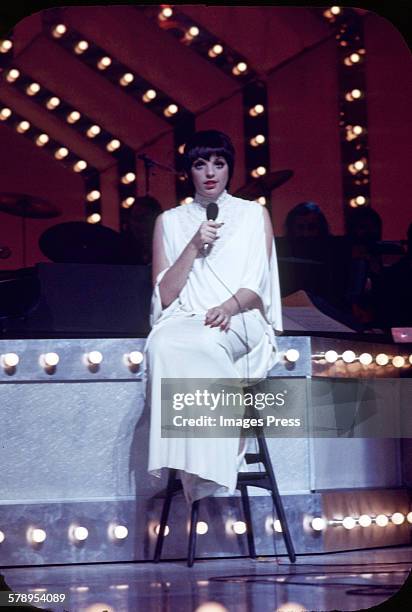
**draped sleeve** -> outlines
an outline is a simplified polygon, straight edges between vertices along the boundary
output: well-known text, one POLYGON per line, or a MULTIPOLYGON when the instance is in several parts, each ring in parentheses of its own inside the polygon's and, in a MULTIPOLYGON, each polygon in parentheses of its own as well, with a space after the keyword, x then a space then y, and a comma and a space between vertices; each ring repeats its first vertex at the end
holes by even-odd
POLYGON ((247 255, 240 286, 242 288, 249 289, 256 293, 261 299, 263 306, 266 320, 276 331, 283 331, 279 277, 275 243, 272 238, 272 247, 270 259, 268 257, 265 238, 264 215, 261 205, 253 205, 254 223, 250 225, 249 237, 247 247, 247 255))

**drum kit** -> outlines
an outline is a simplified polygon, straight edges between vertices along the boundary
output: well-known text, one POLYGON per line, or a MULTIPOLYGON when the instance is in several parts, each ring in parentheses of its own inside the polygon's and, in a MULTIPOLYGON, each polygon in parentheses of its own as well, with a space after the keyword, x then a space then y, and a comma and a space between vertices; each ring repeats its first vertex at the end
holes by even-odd
MULTIPOLYGON (((83 263, 112 264, 125 263, 124 258, 123 239, 121 234, 105 226, 83 222, 65 222, 50 227, 40 236, 39 246, 43 254, 52 261, 57 263, 83 263)), ((0 212, 20 217, 21 221, 23 268, 27 265, 26 249, 27 225, 30 219, 47 219, 61 216, 61 210, 49 202, 38 197, 25 194, 13 193, 0 193, 0 212)), ((293 176, 293 170, 283 170, 272 172, 249 182, 236 191, 235 196, 251 200, 257 199, 261 195, 269 194, 272 190, 281 186, 293 176)), ((144 162, 146 170, 146 192, 149 192, 149 170, 154 167, 178 174, 173 168, 159 163, 142 154, 140 158, 144 162)), ((0 246, 0 259, 5 259, 11 256, 11 250, 6 246, 0 246)))

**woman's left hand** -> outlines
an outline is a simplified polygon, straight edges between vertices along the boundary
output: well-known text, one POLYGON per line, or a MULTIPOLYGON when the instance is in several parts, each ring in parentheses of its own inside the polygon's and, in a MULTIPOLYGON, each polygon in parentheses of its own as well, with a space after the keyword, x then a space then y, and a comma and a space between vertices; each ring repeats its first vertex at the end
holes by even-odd
POLYGON ((226 331, 230 328, 231 314, 228 308, 224 305, 220 305, 215 307, 211 308, 206 312, 205 321, 205 325, 209 325, 211 327, 216 327, 220 326, 220 330, 226 331))

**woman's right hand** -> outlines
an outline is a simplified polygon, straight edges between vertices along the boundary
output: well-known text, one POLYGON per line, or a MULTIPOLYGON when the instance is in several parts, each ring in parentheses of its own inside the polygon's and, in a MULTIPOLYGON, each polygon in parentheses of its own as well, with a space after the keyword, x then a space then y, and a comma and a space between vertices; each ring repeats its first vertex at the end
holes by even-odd
POLYGON ((191 242, 199 252, 204 248, 204 245, 211 244, 218 238, 217 231, 224 223, 218 223, 215 221, 209 220, 203 222, 200 226, 198 230, 193 237, 191 242))

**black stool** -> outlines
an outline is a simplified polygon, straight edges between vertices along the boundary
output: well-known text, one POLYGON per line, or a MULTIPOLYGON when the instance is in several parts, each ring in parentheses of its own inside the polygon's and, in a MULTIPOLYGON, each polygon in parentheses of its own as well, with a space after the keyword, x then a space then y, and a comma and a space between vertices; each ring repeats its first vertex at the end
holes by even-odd
MULTIPOLYGON (((245 460, 247 464, 262 463, 265 471, 259 472, 239 472, 236 488, 240 490, 243 510, 245 518, 249 557, 256 558, 254 539, 249 500, 247 486, 259 487, 271 491, 271 495, 281 527, 286 548, 290 561, 294 564, 296 557, 283 505, 279 492, 266 442, 263 433, 263 428, 255 428, 259 450, 257 453, 245 453, 245 460)), ((170 469, 166 490, 154 555, 154 562, 158 562, 161 557, 165 529, 173 496, 184 489, 175 469, 170 469)), ((190 568, 194 562, 196 543, 196 529, 200 500, 191 503, 190 529, 189 534, 187 564, 190 568)))

